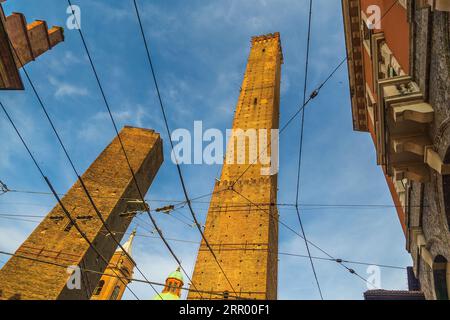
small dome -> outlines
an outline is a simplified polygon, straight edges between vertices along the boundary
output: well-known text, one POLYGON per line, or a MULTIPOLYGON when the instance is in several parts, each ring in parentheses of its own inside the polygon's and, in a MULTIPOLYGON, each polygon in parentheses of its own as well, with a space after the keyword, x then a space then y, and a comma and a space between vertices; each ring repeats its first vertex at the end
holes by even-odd
POLYGON ((181 271, 180 272, 180 267, 178 267, 177 270, 169 274, 168 278, 166 279, 176 279, 184 283, 183 277, 181 271))

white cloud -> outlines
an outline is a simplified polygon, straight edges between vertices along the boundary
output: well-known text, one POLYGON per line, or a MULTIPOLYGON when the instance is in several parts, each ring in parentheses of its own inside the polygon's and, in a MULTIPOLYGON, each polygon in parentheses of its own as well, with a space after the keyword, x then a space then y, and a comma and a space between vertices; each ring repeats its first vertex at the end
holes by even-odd
POLYGON ((94 10, 100 13, 103 21, 110 22, 112 21, 117 22, 134 18, 134 9, 132 12, 129 7, 126 8, 120 5, 122 4, 114 1, 114 6, 110 6, 109 2, 105 2, 97 3, 99 2, 90 1, 89 6, 93 7, 89 10, 94 10))
MULTIPOLYGON (((105 138, 100 140, 105 140, 108 135, 113 129, 109 113, 105 112, 98 112, 85 121, 81 127, 78 136, 82 139, 88 141, 98 141, 100 137, 105 138)), ((148 108, 139 104, 133 105, 126 102, 119 111, 112 111, 113 117, 117 124, 119 131, 123 125, 130 125, 138 127, 145 127, 145 122, 149 120, 148 112, 148 108)))
POLYGON ((68 83, 50 76, 49 78, 48 78, 51 85, 55 87, 54 96, 57 98, 71 97, 82 96, 86 96, 90 93, 89 92, 87 88, 68 83))

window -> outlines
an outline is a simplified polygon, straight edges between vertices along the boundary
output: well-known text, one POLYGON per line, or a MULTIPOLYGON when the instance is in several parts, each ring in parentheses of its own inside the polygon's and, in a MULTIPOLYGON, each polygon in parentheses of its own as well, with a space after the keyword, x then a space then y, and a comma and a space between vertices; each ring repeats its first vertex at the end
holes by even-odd
POLYGON ((65 232, 69 232, 72 228, 74 225, 75 224, 71 221, 69 221, 64 230, 65 232))
POLYGON ((110 298, 110 300, 117 300, 120 292, 120 286, 116 286, 114 289, 110 298))
POLYGON ((100 295, 101 292, 104 286, 105 282, 104 280, 101 280, 98 285, 94 291, 94 295, 96 296, 100 295))
POLYGON ((380 79, 386 79, 395 77, 405 75, 405 73, 397 60, 390 49, 387 45, 385 41, 381 41, 379 48, 379 75, 378 75, 380 79))
POLYGON ((258 98, 254 98, 254 105, 256 106, 258 102, 258 98))
POLYGON ((438 300, 449 300, 449 294, 447 284, 447 260, 442 256, 437 256, 434 261, 433 265, 433 269, 434 287, 436 298, 438 300))

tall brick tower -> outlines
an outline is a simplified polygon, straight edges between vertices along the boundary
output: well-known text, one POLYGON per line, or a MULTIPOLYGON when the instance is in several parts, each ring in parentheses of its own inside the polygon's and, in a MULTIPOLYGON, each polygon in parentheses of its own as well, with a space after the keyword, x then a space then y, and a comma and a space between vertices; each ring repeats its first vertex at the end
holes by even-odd
MULTIPOLYGON (((193 282, 198 290, 222 294, 225 299, 234 297, 234 289, 239 296, 245 299, 277 299, 278 226, 277 221, 278 214, 276 206, 277 200, 277 175, 263 175, 261 162, 249 161, 250 154, 255 152, 255 147, 245 143, 245 161, 242 161, 243 152, 233 164, 229 160, 224 164, 220 181, 216 183, 210 205, 205 228, 205 235, 233 287, 229 284, 204 242, 201 243, 193 276, 193 282)), ((252 129, 263 129, 270 130, 279 128, 279 112, 281 65, 283 58, 279 33, 252 38, 252 46, 236 110, 233 126, 233 130, 241 130, 248 133, 252 129)), ((187 299, 218 299, 217 295, 200 295, 192 291, 187 299)), ((270 142, 266 142, 262 147, 259 140, 258 154, 271 150, 270 142)), ((232 138, 228 146, 227 157, 237 149, 232 138)))
MULTIPOLYGON (((107 265, 80 235, 64 214, 61 208, 58 204, 18 249, 15 254, 0 271, 0 299, 90 299, 107 265), (83 270, 92 270, 99 273, 81 272, 81 289, 68 289, 67 282, 69 275, 66 269, 58 265, 69 266, 78 266, 83 270), (46 261, 57 265, 46 264, 25 259, 24 257, 46 261)), ((130 224, 139 195, 117 137, 113 141, 99 156, 82 177, 104 219, 119 241, 130 224)), ((163 160, 162 143, 159 135, 152 130, 125 127, 120 134, 139 185, 142 192, 147 192, 163 160)), ((92 243, 107 261, 111 259, 117 246, 107 233, 78 181, 61 200, 64 205, 92 243)))

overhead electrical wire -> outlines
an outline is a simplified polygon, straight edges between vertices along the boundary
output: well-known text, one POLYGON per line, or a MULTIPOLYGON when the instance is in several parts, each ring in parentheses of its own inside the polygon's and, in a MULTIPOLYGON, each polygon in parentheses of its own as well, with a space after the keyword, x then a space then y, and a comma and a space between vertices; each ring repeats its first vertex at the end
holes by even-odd
MULTIPOLYGON (((88 199, 103 227, 109 232, 110 229, 94 201, 83 179, 80 175, 73 161, 70 156, 68 151, 60 135, 57 130, 55 125, 46 108, 43 101, 38 92, 32 80, 24 65, 22 68, 31 87, 47 120, 51 126, 52 130, 56 137, 69 163, 81 186, 84 193, 88 199)), ((124 248, 114 235, 111 237, 116 244, 124 253, 129 259, 133 260, 129 254, 124 248)), ((135 263, 135 267, 138 272, 144 277, 144 279, 148 280, 145 275, 139 267, 137 263, 135 263)), ((14 49, 14 51, 20 62, 22 66, 23 65, 17 52, 12 43, 10 44, 14 49)), ((154 288, 155 293, 159 294, 159 292, 154 288)))
MULTIPOLYGON (((309 102, 317 96, 320 90, 325 84, 334 74, 339 68, 347 60, 347 56, 341 63, 317 89, 310 95, 309 99, 305 101, 306 95, 306 73, 305 76, 305 82, 304 101, 303 105, 294 115, 283 128, 280 133, 287 127, 300 112, 302 112, 302 123, 304 120, 304 109, 309 102)), ((152 70, 153 77, 157 88, 158 95, 163 113, 167 129, 170 137, 170 132, 167 121, 161 97, 157 83, 147 44, 140 17, 138 8, 135 0, 133 0, 138 17, 141 30, 142 34, 146 47, 147 53, 152 70)), ((179 164, 177 163, 179 173, 183 188, 184 193, 186 197, 186 202, 188 205, 197 227, 202 235, 203 238, 208 248, 211 252, 215 258, 218 264, 217 259, 202 231, 192 207, 190 203, 194 201, 193 199, 189 199, 179 164)), ((60 202, 59 196, 54 189, 52 185, 46 176, 45 176, 35 160, 24 140, 22 138, 19 132, 12 121, 3 105, 1 105, 4 111, 23 143, 31 157, 33 161, 39 170, 42 176, 50 188, 52 192, 51 194, 60 202)), ((102 88, 97 74, 85 42, 84 38, 80 29, 79 30, 80 34, 82 38, 83 42, 96 77, 109 112, 113 123, 116 130, 116 133, 120 140, 120 136, 118 132, 117 127, 114 120, 102 88)), ((88 193, 83 183, 74 166, 72 161, 68 155, 67 151, 49 117, 47 113, 44 108, 46 115, 51 124, 54 131, 72 167, 79 178, 80 182, 82 185, 95 208, 92 198, 90 198, 88 193)), ((130 164, 124 148, 122 142, 120 141, 126 158, 134 179, 137 185, 135 176, 130 164)), ((385 13, 382 18, 384 18, 389 12, 398 2, 397 0, 385 13)), ((27 74, 28 79, 32 87, 36 94, 37 94, 33 84, 32 83, 27 74)), ((232 184, 234 185, 246 172, 249 168, 243 172, 243 174, 232 184)), ((70 215, 63 207, 63 209, 70 220, 70 215)), ((298 198, 295 206, 298 210, 299 207, 298 198)), ((304 237, 306 244, 312 243, 304 237)), ((145 201, 140 191, 139 189, 142 201, 145 201)), ((155 229, 160 232, 155 223, 154 222, 155 229)), ((150 212, 148 213, 153 223, 153 221, 150 212)), ((68 0, 69 5, 72 6, 71 2, 72 1, 68 0)), ((37 96, 42 106, 42 103, 38 95, 37 96)), ((310 253, 308 249, 308 254, 311 259, 310 253)), ((82 235, 83 235, 82 231, 78 230, 82 235)), ((160 237, 164 240, 161 233, 160 237)), ((303 140, 303 133, 301 138, 303 140)), ((172 147, 173 149, 173 145, 171 141, 172 147)), ((238 192, 236 191, 233 189, 234 192, 238 192)), ((318 283, 317 278, 316 276, 316 280, 318 283)), ((312 22, 310 20, 309 24, 312 22)), ((3 193, 1 194, 5 193, 2 189, 3 193)), ((8 192, 12 190, 7 190, 8 192)), ((248 198, 247 200, 251 202, 248 198)), ((61 207, 63 205, 60 203, 61 207)), ((323 253, 322 249, 320 249, 323 253)), ((342 264, 342 260, 340 263, 342 264)), ((225 278, 226 276, 224 272, 225 278)), ((311 11, 310 16, 311 18, 311 11)), ((302 127, 303 130, 303 124, 302 127)), ((300 169, 300 163, 299 166, 300 169)), ((297 193, 298 196, 298 190, 297 193)), ((320 291, 320 285, 319 288, 320 291)))
MULTIPOLYGON (((126 280, 132 282, 136 282, 146 284, 153 286, 158 286, 165 287, 166 284, 128 277, 120 276, 116 274, 114 275, 108 274, 104 274, 98 271, 84 268, 80 268, 80 271, 101 275, 108 277, 117 278, 122 281, 126 280)), ((44 260, 12 253, 0 250, 0 255, 3 255, 31 261, 44 264, 49 265, 55 266, 67 269, 70 266, 59 263, 44 260)), ((223 292, 205 291, 198 291, 194 289, 190 288, 181 287, 180 289, 184 291, 201 293, 203 294, 207 294, 219 297, 224 297, 225 294, 223 292)), ((234 298, 240 300, 243 299, 239 296, 228 295, 229 298, 234 298)), ((240 292, 246 294, 261 294, 261 292, 252 292, 240 292)))
MULTIPOLYGON (((308 99, 305 101, 303 103, 299 110, 292 116, 284 126, 280 129, 279 134, 280 135, 300 113, 304 114, 304 110, 311 100, 315 99, 319 94, 321 90, 325 85, 348 59, 348 56, 345 56, 338 65, 320 85, 310 94, 308 99)), ((234 185, 242 178, 255 162, 250 164, 238 178, 234 181, 232 185, 228 190, 231 190, 239 194, 244 198, 251 203, 251 200, 247 198, 238 192, 234 189, 234 185)), ((364 278, 358 274, 352 269, 349 268, 342 263, 339 264, 347 269, 350 273, 354 274, 365 282, 374 286, 364 278)), ((392 5, 383 15, 379 21, 383 20, 386 16, 400 0, 396 0, 392 5)), ((312 245, 324 253, 331 258, 335 259, 325 251, 317 246, 312 245)), ((313 244, 304 237, 299 235, 301 237, 308 243, 313 244)), ((272 141, 269 141, 269 146, 262 152, 265 152, 270 145, 271 145, 272 141)), ((306 87, 304 93, 304 101, 306 96, 306 87)), ((290 230, 295 232, 295 231, 289 227, 290 230)), ((295 206, 298 207, 298 201, 295 206)), ((270 210, 268 211, 270 215, 271 214, 270 210)), ((306 79, 305 81, 305 87, 306 85, 306 79)))
MULTIPOLYGON (((172 152, 174 149, 173 141, 171 139, 171 131, 168 122, 165 109, 160 92, 151 56, 150 51, 146 37, 141 19, 139 8, 137 4, 136 0, 133 0, 133 2, 141 33, 145 49, 148 62, 150 67, 153 80, 156 90, 158 98, 159 103, 163 117, 166 131, 171 148, 172 152)), ((175 161, 177 169, 178 174, 186 201, 196 226, 205 244, 225 278, 232 291, 237 295, 236 291, 234 287, 222 266, 219 261, 216 254, 210 245, 194 212, 187 190, 186 183, 185 183, 180 164, 178 162, 175 155, 175 161)))
POLYGON ((0 196, 9 192, 10 191, 6 184, 4 183, 0 180, 0 196))
MULTIPOLYGON (((325 300, 324 299, 322 291, 315 266, 312 258, 303 222, 302 220, 299 206, 300 190, 301 168, 304 132, 305 114, 305 108, 302 108, 301 124, 300 131, 299 147, 298 162, 298 168, 296 190, 296 205, 295 207, 300 227, 304 240, 305 245, 309 258, 312 270, 321 300, 325 300)), ((310 47, 311 39, 312 17, 313 4, 312 0, 309 0, 308 30, 307 33, 306 57, 305 61, 304 82, 303 99, 302 104, 304 105, 306 102, 307 87, 308 79, 309 63, 310 47)))
MULTIPOLYGON (((326 209, 327 208, 362 209, 370 209, 387 208, 385 209, 394 208, 403 208, 403 205, 376 204, 370 203, 366 204, 362 203, 338 203, 334 204, 330 203, 300 203, 299 206, 304 208, 303 210, 308 207, 322 208, 326 209)), ((145 202, 165 203, 172 204, 176 207, 184 207, 186 204, 185 200, 167 199, 156 199, 146 198, 145 202)), ((53 194, 49 192, 26 190, 15 190, 13 189, 8 191, 8 193, 15 193, 48 196, 46 195, 53 196, 53 194)), ((135 198, 92 195, 94 199, 98 198, 135 201, 140 201, 140 199, 135 198)), ((44 205, 36 203, 18 202, 8 202, 0 201, 0 205, 3 204, 32 205, 49 207, 44 205)), ((195 200, 192 197, 191 203, 214 205, 219 205, 222 203, 215 202, 195 200)), ((273 205, 280 207, 291 207, 293 211, 296 205, 295 203, 277 203, 273 205)), ((233 202, 233 204, 229 204, 228 207, 238 207, 247 206, 249 202, 233 202)), ((201 199, 211 196, 212 192, 205 195, 197 197, 201 199)), ((410 205, 411 208, 420 207, 427 207, 426 205, 422 206, 418 205, 410 205)), ((268 203, 256 203, 260 205, 272 205, 268 203)), ((60 196, 64 196, 64 193, 56 193, 60 196)), ((154 209, 150 212, 157 212, 154 209)), ((226 190, 221 190, 221 192, 228 191, 226 190)))
MULTIPOLYGON (((302 104, 298 110, 293 114, 285 124, 279 131, 279 137, 297 117, 308 105, 309 103, 319 95, 321 90, 325 85, 340 68, 347 60, 347 57, 341 61, 338 65, 322 83, 312 92, 306 102, 302 104)), ((233 182, 232 186, 234 186, 248 171, 256 162, 260 158, 258 157, 256 160, 251 163, 247 167, 237 179, 233 182)), ((260 156, 271 146, 272 140, 270 140, 267 147, 260 153, 259 157, 260 156)), ((221 191, 230 190, 226 189, 224 190, 219 190, 221 191)))
MULTIPOLYGON (((312 256, 313 260, 318 260, 334 262, 341 262, 351 264, 355 264, 369 266, 376 266, 382 268, 395 269, 402 270, 406 270, 406 267, 396 266, 392 265, 375 263, 356 261, 344 259, 334 259, 316 256, 312 256)), ((147 230, 142 226, 139 226, 150 234, 139 233, 135 233, 135 236, 139 238, 144 238, 159 239, 159 237, 155 235, 150 235, 155 233, 154 232, 147 230)), ((166 238, 168 241, 184 243, 196 245, 200 245, 200 242, 191 240, 172 238, 166 238)), ((285 252, 278 252, 279 255, 306 258, 310 256, 302 254, 285 252)), ((242 250, 251 251, 263 251, 267 249, 253 249, 221 249, 227 251, 244 251, 242 250)), ((39 223, 39 221, 34 221, 21 218, 24 216, 20 216, 16 219, 19 221, 22 221, 34 223, 39 223)), ((131 235, 131 232, 127 232, 111 231, 114 235, 118 234, 127 235, 131 235)), ((110 235, 110 232, 102 232, 106 235, 110 235)), ((0 219, 7 218, 0 214, 0 219)), ((15 217, 12 214, 11 217, 15 217)))
MULTIPOLYGON (((125 159, 131 173, 133 182, 134 182, 140 198, 144 203, 145 201, 144 195, 142 192, 138 182, 134 171, 131 165, 130 160, 126 151, 116 123, 115 119, 113 115, 107 98, 102 85, 91 55, 86 42, 84 35, 81 29, 78 21, 76 17, 74 17, 81 40, 86 53, 97 83, 109 116, 121 148, 123 152, 125 159)), ((194 287, 196 287, 188 273, 187 273, 180 260, 170 245, 165 239, 154 218, 151 213, 148 207, 146 211, 151 221, 166 247, 169 251, 185 275, 194 287)), ((71 9, 72 7, 71 0, 67 0, 68 3, 71 9)))
MULTIPOLYGON (((28 145, 23 138, 15 124, 2 102, 0 100, 0 106, 5 114, 8 120, 14 129, 26 150, 43 179, 46 183, 56 199, 62 210, 70 222, 76 229, 81 236, 101 259, 102 259, 106 267, 110 263, 105 258, 100 252, 93 244, 79 226, 77 222, 71 215, 62 202, 60 198, 57 194, 50 180, 44 173, 30 149, 28 145)), ((138 296, 134 293, 132 289, 128 288, 135 298, 139 300, 138 296)), ((91 292, 88 291, 88 297, 90 297, 91 292)), ((124 282, 123 282, 126 287, 129 286, 124 282)), ((114 269, 113 271, 115 274, 116 272, 114 269)), ((85 289, 88 290, 88 288, 85 289)))
POLYGON ((274 216, 272 212, 261 207, 253 203, 249 198, 245 196, 241 193, 234 189, 233 190, 234 192, 239 195, 250 203, 258 207, 257 211, 258 210, 268 213, 274 219, 280 223, 282 225, 302 239, 306 241, 312 246, 319 250, 319 251, 323 253, 331 259, 336 260, 341 267, 345 268, 349 273, 353 274, 368 284, 372 286, 375 286, 371 283, 366 279, 360 275, 354 270, 346 266, 342 261, 338 261, 331 255, 329 253, 312 242, 310 240, 306 239, 300 234, 286 224, 280 220, 278 216, 274 216))

